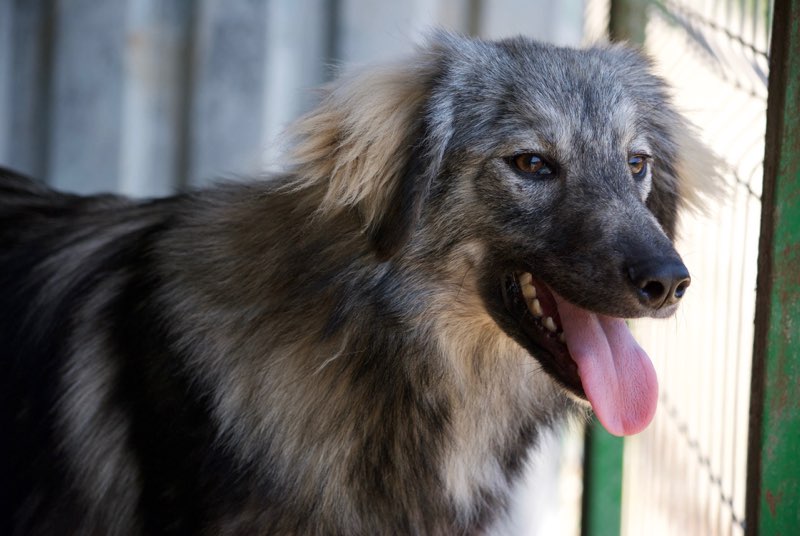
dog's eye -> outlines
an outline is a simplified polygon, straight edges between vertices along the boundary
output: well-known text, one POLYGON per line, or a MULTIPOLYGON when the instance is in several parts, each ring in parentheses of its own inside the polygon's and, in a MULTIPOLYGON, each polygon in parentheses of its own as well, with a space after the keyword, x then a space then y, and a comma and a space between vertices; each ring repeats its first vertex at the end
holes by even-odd
POLYGON ((547 179, 555 176, 553 169, 550 165, 537 154, 529 153, 521 153, 510 158, 510 163, 514 169, 526 175, 530 175, 539 179, 547 179))
POLYGON ((648 157, 644 155, 634 155, 629 158, 628 162, 629 166, 634 179, 639 180, 643 179, 647 175, 648 167, 648 157))

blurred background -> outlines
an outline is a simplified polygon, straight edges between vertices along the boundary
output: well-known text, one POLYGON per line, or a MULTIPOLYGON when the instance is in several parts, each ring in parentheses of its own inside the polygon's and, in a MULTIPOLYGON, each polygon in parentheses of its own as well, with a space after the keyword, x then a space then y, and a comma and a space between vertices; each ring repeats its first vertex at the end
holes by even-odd
POLYGON ((608 436, 596 425, 558 430, 531 462, 525 490, 514 510, 515 534, 588 534, 671 535, 800 534, 800 280, 800 160, 798 0, 412 0, 407 2, 355 0, 0 0, 0 164, 20 170, 63 190, 82 193, 109 191, 136 196, 165 195, 223 177, 254 176, 279 167, 284 127, 315 103, 315 90, 344 66, 402 56, 434 26, 488 38, 522 35, 571 47, 609 40, 624 40, 644 48, 673 87, 676 104, 698 125, 702 138, 719 155, 726 196, 708 202, 707 212, 684 217, 679 248, 693 275, 693 286, 676 318, 634 323, 637 338, 653 359, 662 385, 659 410, 648 431, 625 440, 608 436))
POLYGON ((351 0, 0 0, 0 161, 68 190, 77 192, 118 191, 133 195, 161 195, 180 187, 202 184, 221 175, 251 175, 271 166, 279 157, 279 136, 285 125, 315 102, 313 89, 331 78, 341 66, 393 58, 411 50, 431 28, 441 26, 459 32, 494 37, 524 34, 563 44, 579 44, 582 38, 583 0, 415 0, 406 2, 351 0))

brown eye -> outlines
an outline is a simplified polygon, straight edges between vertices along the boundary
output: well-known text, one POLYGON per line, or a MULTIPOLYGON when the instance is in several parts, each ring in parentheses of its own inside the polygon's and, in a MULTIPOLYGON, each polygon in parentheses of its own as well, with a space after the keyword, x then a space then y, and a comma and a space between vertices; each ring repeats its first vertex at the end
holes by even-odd
POLYGON ((634 179, 639 180, 643 179, 647 175, 648 165, 648 157, 644 155, 634 155, 629 158, 628 163, 632 174, 634 179))
POLYGON ((522 153, 511 157, 510 162, 511 166, 517 171, 525 175, 532 176, 539 179, 544 179, 553 178, 555 174, 551 166, 537 154, 529 153, 522 153))

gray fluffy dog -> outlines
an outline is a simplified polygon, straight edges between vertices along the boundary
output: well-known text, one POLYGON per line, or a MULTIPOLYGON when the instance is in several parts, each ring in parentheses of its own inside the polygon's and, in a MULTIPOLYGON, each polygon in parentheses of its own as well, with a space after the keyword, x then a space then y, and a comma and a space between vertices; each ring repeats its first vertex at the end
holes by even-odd
POLYGON ((3 437, 0 455, 0 534, 341 534, 481 534, 493 529, 507 507, 515 481, 543 431, 571 415, 584 416, 590 404, 609 432, 622 435, 643 430, 656 410, 657 382, 650 360, 632 339, 623 318, 673 314, 689 282, 689 274, 672 245, 679 209, 695 203, 712 178, 701 145, 671 104, 664 84, 641 54, 619 45, 575 50, 518 39, 486 43, 441 33, 404 62, 347 74, 329 87, 317 108, 297 123, 289 171, 268 181, 230 184, 142 203, 115 196, 80 197, 52 191, 11 172, 0 171, 0 412, 3 437))

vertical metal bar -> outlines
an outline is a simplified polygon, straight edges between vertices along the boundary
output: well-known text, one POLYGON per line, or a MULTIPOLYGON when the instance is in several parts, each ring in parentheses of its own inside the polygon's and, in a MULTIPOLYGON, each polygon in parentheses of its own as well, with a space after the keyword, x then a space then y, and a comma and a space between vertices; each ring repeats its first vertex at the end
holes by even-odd
POLYGON ((480 36, 481 22, 484 10, 483 1, 481 0, 468 0, 468 27, 467 31, 469 35, 476 36, 480 36))
POLYGON ((647 18, 647 9, 649 4, 649 0, 611 0, 610 4, 609 34, 612 41, 627 41, 641 45, 645 43, 645 30, 647 18))
MULTIPOLYGON (((720 424, 724 422, 724 418, 722 414, 724 402, 721 398, 723 396, 720 379, 725 380, 719 365, 720 358, 723 354, 725 334, 723 329, 715 329, 712 337, 710 359, 710 370, 713 381, 709 381, 709 405, 707 409, 708 423, 705 436, 705 446, 701 447, 704 454, 708 480, 707 493, 705 497, 705 519, 706 527, 705 534, 719 534, 719 498, 716 480, 717 474, 715 464, 716 448, 722 432, 720 424)), ((712 289, 712 299, 715 304, 724 299, 722 287, 723 280, 722 267, 730 261, 723 247, 723 230, 725 226, 725 208, 719 214, 718 226, 713 230, 713 241, 715 248, 713 273, 716 274, 712 289)), ((720 324, 725 327, 725 322, 720 319, 720 324)))
POLYGON ((739 29, 737 35, 743 38, 745 37, 745 29, 747 9, 745 0, 740 0, 739 5, 739 29))
POLYGON ((190 2, 185 6, 186 16, 184 39, 185 58, 180 67, 180 71, 177 75, 180 81, 177 91, 179 96, 180 104, 176 111, 178 139, 176 143, 176 153, 175 157, 176 175, 174 182, 174 188, 181 190, 189 187, 192 156, 191 132, 194 127, 192 110, 194 105, 195 94, 193 90, 195 81, 198 50, 197 45, 198 26, 200 22, 199 13, 200 5, 196 2, 190 2))
POLYGON ((124 30, 128 6, 122 2, 94 2, 90 0, 74 0, 67 2, 55 2, 55 16, 52 72, 51 115, 48 127, 48 181, 57 188, 77 193, 90 193, 118 190, 122 135, 121 115, 124 84, 124 53, 127 37, 124 30))
MULTIPOLYGON (((737 336, 736 340, 734 372, 734 394, 733 399, 734 403, 732 443, 733 451, 731 459, 731 467, 732 481, 730 490, 732 515, 738 519, 738 514, 736 500, 738 488, 742 484, 739 480, 737 471, 738 453, 740 448, 739 435, 740 396, 737 396, 736 391, 739 387, 744 353, 741 342, 741 337, 737 336)), ((750 203, 747 190, 740 186, 736 186, 736 207, 744 206, 743 220, 746 226, 750 219, 750 203)), ((745 285, 748 280, 746 276, 746 270, 743 266, 738 279, 738 287, 733 293, 738 296, 745 296, 745 285)), ((744 328, 743 323, 744 315, 740 310, 736 324, 736 333, 741 334, 744 328)), ((740 238, 743 242, 742 251, 747 251, 749 233, 745 232, 740 238)), ((729 535, 738 530, 738 525, 732 523, 729 535)))
POLYGON ((770 70, 764 181, 756 314, 751 411, 750 443, 748 462, 747 535, 796 535, 800 521, 800 408, 800 258, 800 109, 797 105, 800 100, 800 0, 786 0, 775 4, 770 70))
POLYGON ((761 21, 760 14, 761 8, 761 4, 760 0, 756 0, 752 2, 751 7, 750 21, 751 25, 750 40, 753 45, 757 47, 759 43, 758 38, 758 31, 761 21))
POLYGON ((187 0, 128 0, 124 32, 127 36, 123 49, 124 75, 121 122, 122 126, 119 172, 119 192, 134 196, 156 196, 167 195, 183 184, 180 175, 183 163, 180 156, 184 142, 182 138, 187 104, 186 96, 188 80, 186 74, 187 59, 192 3, 187 0))
POLYGON ((10 0, 0 0, 0 162, 7 163, 10 159, 9 144, 7 140, 11 138, 11 133, 9 128, 11 113, 11 97, 12 61, 14 49, 13 36, 13 30, 14 6, 10 0))
POLYGON ((264 94, 267 70, 267 2, 255 2, 244 0, 203 0, 197 3, 194 19, 191 82, 191 98, 188 161, 189 184, 193 186, 205 184, 224 173, 229 176, 245 176, 257 173, 263 168, 261 143, 264 131, 264 94))
POLYGON ((767 3, 765 24, 766 28, 767 38, 767 43, 771 43, 772 33, 772 27, 773 25, 769 22, 774 20, 774 1, 768 0, 767 3))
POLYGON ((36 0, 25 2, 19 1, 11 2, 14 17, 10 35, 4 37, 11 42, 10 50, 4 52, 10 54, 10 74, 2 83, 9 91, 8 110, 2 128, 10 133, 6 139, 6 155, 5 164, 43 180, 47 177, 51 119, 53 56, 57 36, 54 32, 55 8, 53 0, 36 0))
MULTIPOLYGON (((733 334, 731 330, 738 312, 736 305, 740 296, 733 293, 734 271, 740 267, 731 262, 723 273, 726 273, 725 285, 719 299, 724 300, 726 313, 725 323, 726 327, 722 358, 726 361, 721 371, 722 377, 722 404, 719 449, 718 453, 719 459, 718 471, 720 499, 717 521, 717 534, 730 533, 731 521, 731 516, 725 501, 726 488, 733 490, 733 476, 727 472, 728 465, 726 456, 735 445, 730 428, 735 427, 731 413, 732 400, 731 391, 736 387, 730 385, 733 379, 732 369, 736 370, 727 361, 732 354, 733 334), (728 530, 724 531, 727 526, 728 530)), ((730 258, 734 258, 735 244, 743 239, 735 231, 735 213, 739 207, 733 202, 726 208, 725 213, 729 223, 725 230, 728 236, 727 250, 730 258)))
POLYGON ((341 46, 341 37, 339 33, 341 26, 340 18, 342 9, 342 0, 327 0, 325 3, 325 14, 327 22, 323 30, 327 37, 325 45, 326 52, 325 67, 325 80, 331 79, 335 73, 333 66, 342 59, 341 46))
POLYGON ((331 4, 330 0, 297 0, 293 2, 268 2, 265 16, 266 50, 263 98, 265 102, 262 112, 262 139, 258 144, 266 149, 262 153, 263 168, 280 170, 278 163, 286 147, 279 140, 289 124, 312 106, 319 96, 308 89, 321 86, 331 74, 326 66, 331 64, 331 34, 335 29, 330 11, 331 4), (307 28, 314 28, 312 33, 307 28))
POLYGON ((595 418, 587 427, 585 444, 584 465, 584 484, 581 527, 581 536, 616 536, 620 535, 621 519, 622 479, 623 461, 623 439, 609 434, 595 418))

